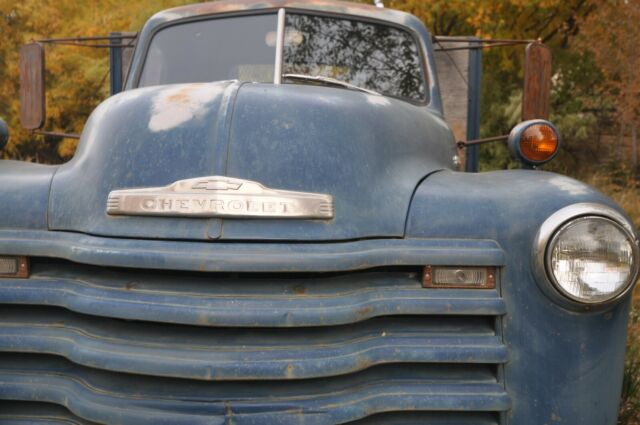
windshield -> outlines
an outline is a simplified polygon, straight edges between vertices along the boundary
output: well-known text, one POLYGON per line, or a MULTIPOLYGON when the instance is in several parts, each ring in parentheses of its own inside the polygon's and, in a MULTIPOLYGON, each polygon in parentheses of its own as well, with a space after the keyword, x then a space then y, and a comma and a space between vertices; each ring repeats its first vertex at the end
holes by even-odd
POLYGON ((153 38, 149 48, 139 83, 140 87, 165 84, 216 81, 235 79, 246 81, 268 82, 273 81, 277 20, 276 14, 269 14, 200 21, 171 26, 159 31, 153 38))
MULTIPOLYGON (((419 50, 413 36, 406 31, 387 25, 333 17, 287 13, 283 53, 283 73, 332 78, 358 87, 387 95, 425 102, 427 97, 419 50)), ((138 86, 178 83, 215 81, 233 79, 244 81, 273 82, 278 17, 274 14, 213 19, 170 26, 160 31, 153 37, 138 86)), ((311 83, 299 78, 285 81, 291 83, 311 83)), ((321 79, 313 83, 322 83, 321 79)))
POLYGON ((287 14, 286 19, 285 45, 283 55, 283 73, 289 73, 331 77, 370 90, 392 96, 410 98, 414 100, 425 100, 425 90, 417 44, 410 34, 394 27, 366 22, 309 15, 287 14))

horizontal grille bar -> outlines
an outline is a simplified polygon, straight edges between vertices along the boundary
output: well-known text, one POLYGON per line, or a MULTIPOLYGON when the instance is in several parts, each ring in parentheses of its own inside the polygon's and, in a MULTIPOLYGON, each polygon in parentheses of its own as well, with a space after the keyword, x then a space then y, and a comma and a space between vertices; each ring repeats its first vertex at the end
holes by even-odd
MULTIPOLYGON (((499 425, 498 419, 495 414, 483 412, 446 412, 394 412, 378 414, 360 420, 348 422, 348 425, 473 425, 499 425)), ((86 421, 74 415, 68 410, 61 406, 47 403, 23 402, 0 402, 0 423, 7 425, 21 425, 26 424, 33 425, 37 424, 48 425, 62 424, 67 425, 93 425, 97 423, 86 421)))
POLYGON ((340 325, 388 315, 500 315, 505 313, 505 305, 496 290, 423 289, 417 271, 375 272, 363 272, 324 277, 297 277, 293 279, 269 276, 235 278, 223 275, 205 276, 196 274, 176 277, 157 274, 109 271, 88 266, 33 264, 31 279, 4 279, 0 281, 0 303, 11 304, 54 305, 81 313, 126 319, 195 325, 269 327, 340 325))
POLYGON ((36 256, 61 258, 80 263, 106 266, 210 272, 230 271, 239 272, 324 272, 361 270, 375 267, 413 265, 457 265, 498 266, 504 264, 505 253, 494 240, 433 239, 385 239, 330 243, 221 243, 106 238, 68 232, 21 230, 0 230, 0 254, 36 256))
POLYGON ((357 371, 379 364, 402 362, 471 363, 504 363, 507 359, 507 349, 494 333, 492 320, 466 320, 454 317, 390 317, 375 319, 353 325, 307 329, 294 328, 282 329, 265 328, 258 333, 251 329, 192 327, 138 323, 81 316, 56 309, 14 308, 0 310, 0 351, 44 353, 61 355, 79 364, 116 371, 207 380, 236 379, 294 379, 337 375, 357 371))
POLYGON ((349 422, 348 425, 499 425, 499 420, 498 415, 492 413, 480 412, 443 412, 395 412, 374 415, 365 419, 349 422))
POLYGON ((508 352, 497 327, 506 308, 498 289, 480 290, 422 288, 421 266, 405 265, 371 268, 362 271, 250 273, 222 272, 210 273, 106 268, 33 257, 31 276, 27 279, 0 279, 0 401, 0 414, 4 403, 16 400, 39 408, 7 418, 35 423, 46 409, 57 409, 50 422, 89 424, 227 424, 246 425, 271 423, 298 425, 456 424, 499 425, 499 415, 511 406, 501 376, 501 365, 508 361, 508 352))
POLYGON ((95 422, 86 421, 78 417, 62 406, 48 403, 32 402, 0 401, 0 423, 6 425, 96 425, 95 422))
POLYGON ((377 413, 405 410, 432 411, 504 411, 511 405, 502 385, 494 382, 493 373, 471 368, 466 375, 461 368, 442 366, 436 369, 417 365, 411 368, 394 366, 375 368, 353 375, 348 375, 328 381, 320 380, 299 381, 294 386, 280 381, 249 386, 238 383, 187 383, 173 380, 103 372, 78 366, 58 358, 43 356, 4 356, 0 357, 0 398, 18 400, 34 400, 65 405, 77 416, 100 423, 137 424, 240 424, 267 423, 290 424, 337 424, 356 420, 377 413), (462 376, 474 376, 477 380, 466 381, 462 376), (238 422, 228 422, 231 417, 238 422))

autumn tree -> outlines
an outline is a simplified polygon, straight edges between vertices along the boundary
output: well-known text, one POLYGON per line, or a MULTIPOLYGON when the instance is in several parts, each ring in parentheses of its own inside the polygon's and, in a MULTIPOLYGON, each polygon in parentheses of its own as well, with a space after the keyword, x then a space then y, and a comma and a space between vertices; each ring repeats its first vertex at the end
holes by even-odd
MULTIPOLYGON (((554 80, 552 102, 552 117, 563 133, 565 142, 561 155, 551 166, 571 175, 584 160, 584 146, 598 145, 590 136, 600 131, 611 102, 616 110, 633 111, 633 95, 623 95, 632 84, 623 68, 638 69, 625 59, 633 55, 620 47, 619 39, 625 31, 622 25, 612 26, 608 22, 621 23, 621 16, 633 23, 640 21, 620 11, 619 5, 637 10, 638 0, 528 0, 386 0, 384 5, 412 13, 422 19, 433 33, 439 35, 474 35, 485 38, 541 39, 552 48, 554 60, 554 80), (579 34, 586 34, 587 45, 593 41, 593 48, 576 48, 574 41, 579 34), (620 69, 608 69, 607 60, 614 58, 620 69), (607 47, 617 50, 607 59, 607 47)), ((4 41, 0 46, 0 116, 9 122, 12 137, 3 157, 56 162, 68 159, 75 149, 75 141, 45 138, 20 130, 18 119, 18 49, 20 44, 32 39, 86 35, 105 35, 112 31, 137 31, 150 15, 161 9, 189 2, 189 0, 147 0, 139 3, 120 0, 99 0, 79 3, 71 0, 0 0, 0 29, 4 41)), ((108 95, 108 55, 106 49, 86 49, 75 47, 47 46, 48 116, 47 128, 71 132, 80 132, 91 110, 108 95)), ((506 134, 517 119, 521 96, 523 46, 484 49, 481 133, 486 136, 506 134)), ((514 166, 503 143, 482 146, 482 162, 484 169, 514 166)), ((632 123, 630 112, 625 112, 623 122, 632 123)))
MULTIPOLYGON (((9 145, 1 154, 5 158, 54 163, 69 159, 75 150, 76 140, 40 136, 21 129, 19 122, 19 71, 18 54, 20 45, 29 41, 47 38, 108 35, 111 31, 137 31, 148 17, 159 10, 190 2, 186 0, 149 0, 142 2, 133 2, 121 0, 96 0, 80 2, 73 0, 0 0, 0 33, 4 37, 0 46, 0 117, 7 121, 11 134, 9 145)), ((46 45, 47 115, 46 128, 73 133, 79 133, 92 110, 108 95, 108 49, 46 45)))
POLYGON ((620 131, 620 137, 617 153, 618 159, 622 159, 622 146, 623 138, 626 129, 630 129, 632 137, 632 145, 631 164, 634 170, 638 172, 637 147, 637 128, 640 121, 640 51, 637 47, 640 35, 640 29, 637 25, 640 21, 640 0, 605 0, 584 20, 583 29, 578 45, 592 53, 598 66, 602 71, 605 78, 602 83, 602 96, 600 103, 608 102, 613 106, 620 131))

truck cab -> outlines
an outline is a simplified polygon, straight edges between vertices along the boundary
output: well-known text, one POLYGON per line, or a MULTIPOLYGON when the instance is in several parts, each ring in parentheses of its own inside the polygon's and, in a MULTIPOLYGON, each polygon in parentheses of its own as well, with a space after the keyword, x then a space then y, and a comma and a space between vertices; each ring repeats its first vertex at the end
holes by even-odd
MULTIPOLYGON (((141 29, 123 91, 100 103, 86 123, 75 158, 59 167, 1 160, 0 173, 0 418, 106 424, 492 424, 496 425, 615 424, 620 393, 630 293, 638 272, 638 243, 635 228, 617 205, 589 186, 563 176, 534 169, 473 173, 456 172, 457 141, 445 119, 430 34, 418 19, 406 13, 360 4, 325 0, 248 0, 205 3, 158 12, 141 29)), ((515 128, 510 140, 517 154, 525 159, 536 138, 559 137, 550 122, 528 121, 515 128)))

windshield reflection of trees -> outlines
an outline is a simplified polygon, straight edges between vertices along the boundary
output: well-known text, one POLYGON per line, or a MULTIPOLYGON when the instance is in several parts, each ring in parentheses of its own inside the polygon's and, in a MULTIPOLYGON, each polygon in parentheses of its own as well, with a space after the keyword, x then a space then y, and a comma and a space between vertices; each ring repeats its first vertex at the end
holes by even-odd
POLYGON ((395 28, 377 24, 316 16, 289 14, 287 18, 287 28, 284 51, 284 73, 292 73, 332 77, 365 88, 389 95, 419 100, 425 100, 425 87, 421 70, 418 48, 410 34, 395 28))

